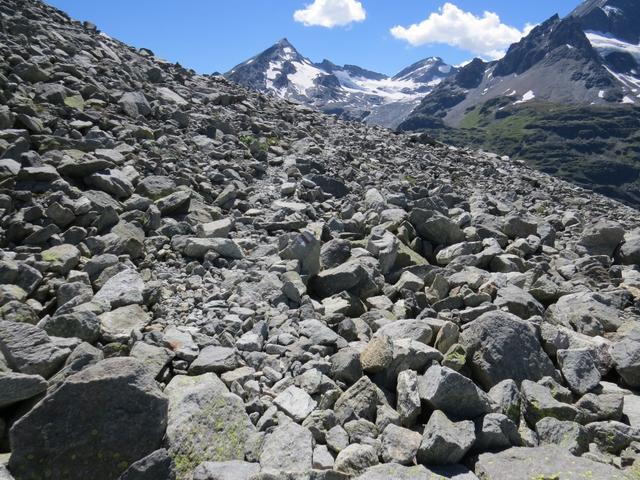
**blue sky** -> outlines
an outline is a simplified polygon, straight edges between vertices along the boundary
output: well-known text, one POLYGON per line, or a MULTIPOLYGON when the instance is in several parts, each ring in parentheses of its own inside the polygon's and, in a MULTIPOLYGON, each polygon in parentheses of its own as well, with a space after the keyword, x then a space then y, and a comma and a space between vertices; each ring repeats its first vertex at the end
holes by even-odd
POLYGON ((267 48, 281 38, 287 37, 302 54, 317 62, 327 58, 338 64, 348 63, 392 75, 412 63, 428 56, 440 56, 447 62, 455 65, 479 55, 489 58, 497 54, 493 44, 502 42, 557 13, 564 16, 578 4, 580 0, 540 0, 534 1, 494 0, 449 0, 452 5, 442 9, 446 1, 424 0, 45 0, 50 4, 65 11, 75 19, 91 21, 106 33, 133 46, 149 48, 162 58, 194 69, 200 73, 225 72, 237 64, 267 48), (328 12, 331 2, 348 4, 354 21, 345 25, 330 27, 315 25, 322 3, 328 12), (498 15, 500 21, 484 16, 487 11, 498 15), (419 24, 435 14, 427 24, 410 28, 414 24, 419 24), (455 19, 468 20, 466 27, 455 19), (392 33, 391 28, 401 26, 392 33))

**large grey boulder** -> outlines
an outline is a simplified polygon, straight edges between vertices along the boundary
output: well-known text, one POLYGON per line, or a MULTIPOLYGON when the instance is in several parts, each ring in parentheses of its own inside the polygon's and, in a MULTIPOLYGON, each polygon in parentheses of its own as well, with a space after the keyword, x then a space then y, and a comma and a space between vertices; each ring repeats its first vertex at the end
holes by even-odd
POLYGON ((189 368, 189 373, 193 375, 197 375, 209 372, 212 372, 220 374, 234 369, 240 366, 239 358, 234 348, 211 345, 201 350, 198 356, 189 368))
POLYGON ((417 452, 422 440, 422 436, 417 432, 391 424, 389 424, 382 433, 382 457, 385 462, 389 462, 398 463, 404 465, 413 465, 417 452))
POLYGON ((50 472, 52 478, 113 480, 126 470, 128 466, 159 448, 167 425, 167 400, 143 366, 135 360, 127 358, 115 358, 102 361, 70 377, 56 390, 45 398, 12 426, 10 433, 12 453, 8 467, 17 478, 39 478, 44 470, 50 472))
POLYGON ((61 348, 54 344, 45 331, 38 327, 30 324, 4 321, 0 321, 0 351, 6 360, 9 367, 20 373, 39 375, 45 378, 49 378, 61 367, 69 353, 68 349, 61 348))
POLYGON ((524 321, 512 314, 498 311, 492 311, 484 314, 466 326, 460 337, 460 342, 466 349, 467 355, 474 377, 486 391, 505 379, 512 379, 518 383, 526 379, 537 381, 545 376, 555 376, 555 367, 540 345, 535 327, 531 323, 524 321))
POLYGON ((365 471, 370 467, 379 463, 378 456, 375 448, 369 445, 351 444, 337 455, 335 462, 334 469, 339 472, 349 475, 356 475, 365 471))
POLYGON ((176 376, 167 385, 165 392, 169 399, 168 423, 166 431, 166 442, 169 453, 176 465, 178 478, 184 478, 203 462, 216 461, 244 460, 247 442, 250 436, 255 430, 246 413, 242 400, 236 395, 229 393, 223 382, 213 372, 198 376, 176 376))
POLYGON ((474 425, 473 421, 452 422, 442 411, 434 411, 425 427, 422 441, 418 451, 417 457, 419 462, 428 465, 443 465, 459 463, 472 446, 476 438, 474 425))
POLYGON ((109 279, 95 295, 95 300, 108 302, 112 309, 134 304, 142 304, 144 300, 143 295, 145 284, 141 275, 136 271, 131 269, 127 269, 115 275, 109 279))
POLYGON ((425 210, 416 208, 412 210, 409 216, 409 220, 416 230, 420 237, 430 242, 435 245, 443 245, 447 246, 463 242, 465 238, 464 234, 458 225, 447 217, 436 211, 430 210, 425 210))
POLYGON ((118 102, 123 112, 130 117, 135 118, 140 115, 147 117, 151 112, 151 107, 143 92, 127 92, 122 96, 118 102))
POLYGON ((618 224, 611 222, 601 221, 586 228, 585 229, 577 245, 582 248, 587 255, 603 255, 612 257, 616 249, 623 240, 625 232, 623 228, 618 224))
POLYGON ((617 260, 624 265, 636 265, 640 264, 640 233, 636 233, 626 236, 623 244, 616 255, 617 260))
POLYGON ((350 261, 340 266, 322 271, 318 275, 314 277, 311 283, 311 288, 316 294, 322 298, 326 298, 344 291, 355 293, 361 285, 367 282, 368 274, 364 267, 359 263, 354 261, 350 261))
POLYGON ((493 410, 491 401, 487 394, 477 387, 472 380, 449 368, 435 365, 428 369, 424 375, 419 379, 419 391, 420 397, 432 410, 440 410, 447 414, 460 419, 471 419, 490 412, 493 410))
POLYGON ((589 441, 589 436, 584 428, 576 422, 570 421, 562 421, 549 416, 541 420, 534 426, 541 445, 556 445, 567 450, 572 454, 578 456, 588 451, 589 441))
POLYGON ((608 465, 572 455, 566 450, 560 447, 550 445, 533 448, 514 447, 499 453, 484 453, 480 455, 475 467, 475 472, 481 479, 494 480, 527 480, 547 478, 557 478, 563 480, 583 480, 588 478, 614 480, 629 480, 628 476, 622 471, 608 465))
POLYGON ((317 406, 317 402, 308 394, 303 390, 295 386, 290 386, 278 395, 274 400, 274 404, 297 422, 301 422, 306 419, 317 406))
POLYGON ((614 332, 622 325, 623 321, 621 313, 619 310, 600 301, 600 297, 596 294, 592 292, 582 292, 563 296, 553 305, 548 308, 545 317, 549 322, 567 327, 590 336, 601 335, 605 332, 614 332))
POLYGON ((311 433, 308 429, 293 422, 288 422, 279 426, 265 438, 263 447, 260 457, 260 464, 263 470, 283 471, 292 472, 303 472, 311 470, 313 461, 313 438, 311 433))
POLYGON ((610 351, 617 373, 621 376, 625 383, 634 388, 640 387, 640 338, 638 338, 638 334, 634 331, 632 335, 626 337, 620 341, 615 343, 610 351))
POLYGON ((301 266, 300 273, 304 275, 314 276, 320 272, 320 256, 322 244, 311 231, 305 231, 299 234, 293 234, 280 237, 278 241, 280 257, 285 260, 298 260, 301 266))
POLYGON ((559 420, 573 421, 579 414, 578 409, 572 405, 562 402, 554 398, 551 391, 547 387, 531 381, 525 380, 521 384, 522 404, 522 414, 532 428, 541 420, 546 417, 553 417, 559 420))
POLYGON ((363 376, 340 396, 336 402, 334 408, 335 413, 340 423, 344 423, 349 420, 362 418, 374 422, 376 417, 377 407, 386 401, 382 392, 367 376, 363 376))
POLYGON ((130 338, 132 331, 140 331, 147 325, 150 319, 150 315, 146 312, 137 304, 130 304, 99 315, 101 336, 105 341, 112 342, 118 341, 125 342, 130 338))
POLYGON ((601 379, 601 375, 596 366, 595 361, 596 354, 593 350, 586 348, 581 349, 575 349, 557 350, 557 356, 558 362, 563 376, 569 386, 576 394, 583 395, 598 386, 601 379))

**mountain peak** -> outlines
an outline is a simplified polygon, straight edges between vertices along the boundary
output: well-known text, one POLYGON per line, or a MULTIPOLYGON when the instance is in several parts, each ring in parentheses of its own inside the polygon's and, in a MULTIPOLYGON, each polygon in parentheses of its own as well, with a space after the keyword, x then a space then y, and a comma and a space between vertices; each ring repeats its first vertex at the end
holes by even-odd
POLYGON ((294 48, 295 48, 291 43, 285 36, 284 38, 280 39, 275 45, 280 47, 283 48, 287 47, 294 48))
POLYGON ((640 3, 636 0, 586 0, 569 15, 578 20, 584 30, 589 31, 595 31, 611 35, 626 42, 636 45, 640 42, 640 3))

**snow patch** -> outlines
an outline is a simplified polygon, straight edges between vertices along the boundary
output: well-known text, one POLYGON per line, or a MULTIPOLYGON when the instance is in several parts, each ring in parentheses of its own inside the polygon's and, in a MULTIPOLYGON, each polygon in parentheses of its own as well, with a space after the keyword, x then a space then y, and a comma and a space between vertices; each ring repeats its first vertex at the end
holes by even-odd
POLYGON ((621 9, 616 7, 610 6, 603 6, 605 7, 601 7, 601 8, 605 13, 609 17, 617 15, 623 15, 623 13, 621 9))
POLYGON ((289 80, 300 94, 304 94, 306 90, 315 86, 314 80, 318 77, 322 75, 322 72, 317 68, 306 62, 293 62, 292 64, 295 68, 296 72, 288 76, 289 80))
POLYGON ((586 35, 594 49, 604 58, 610 53, 619 52, 630 53, 640 64, 640 45, 637 45, 620 40, 611 36, 599 32, 587 31, 586 35))
POLYGON ((533 91, 531 90, 530 90, 523 95, 521 100, 514 102, 514 104, 519 104, 527 102, 532 100, 535 99, 535 95, 533 91))
POLYGON ((626 96, 622 99, 622 103, 625 104, 635 104, 635 101, 631 98, 627 96, 626 96))
POLYGON ((602 99, 605 95, 605 91, 604 90, 600 90, 598 93, 598 97, 602 99))
POLYGON ((450 72, 451 70, 451 66, 447 65, 443 65, 438 68, 438 69, 440 72, 446 74, 450 72))

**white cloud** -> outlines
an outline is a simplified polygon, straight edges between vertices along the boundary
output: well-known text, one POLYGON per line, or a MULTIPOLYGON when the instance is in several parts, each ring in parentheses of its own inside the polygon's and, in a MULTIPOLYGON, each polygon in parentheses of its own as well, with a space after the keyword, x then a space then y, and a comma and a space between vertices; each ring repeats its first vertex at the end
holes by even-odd
POLYGON ((338 26, 344 26, 356 22, 363 22, 366 18, 366 12, 361 2, 356 0, 316 0, 311 4, 307 5, 303 10, 297 10, 294 14, 295 21, 302 23, 306 26, 320 26, 328 28, 332 28, 338 26))
POLYGON ((431 13, 427 19, 417 24, 413 24, 408 27, 396 26, 391 29, 391 34, 396 38, 406 41, 413 46, 435 43, 445 44, 463 49, 488 59, 496 59, 502 57, 507 47, 516 42, 531 31, 534 26, 528 25, 522 31, 501 22, 500 18, 496 13, 485 11, 483 16, 477 16, 472 13, 464 11, 452 3, 445 3, 438 11, 431 13))

